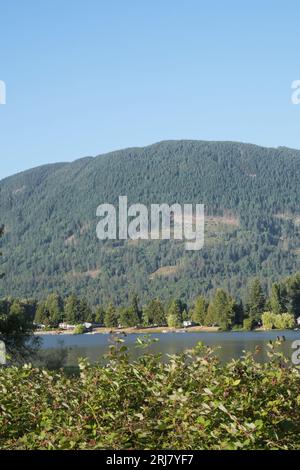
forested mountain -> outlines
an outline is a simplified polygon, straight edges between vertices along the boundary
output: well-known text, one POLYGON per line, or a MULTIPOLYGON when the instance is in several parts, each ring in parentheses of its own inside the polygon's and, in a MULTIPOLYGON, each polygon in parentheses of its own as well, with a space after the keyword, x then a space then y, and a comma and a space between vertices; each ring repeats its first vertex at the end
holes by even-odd
POLYGON ((216 287, 223 287, 233 294, 242 293, 249 279, 259 277, 266 284, 300 269, 300 188, 298 180, 300 173, 300 151, 284 148, 273 149, 232 142, 166 141, 143 148, 131 148, 96 157, 83 158, 74 162, 42 166, 5 179, 0 182, 0 221, 5 225, 0 272, 6 272, 0 286, 0 296, 36 297, 41 298, 54 291, 64 296, 73 293, 86 296, 93 304, 112 301, 120 303, 136 292, 142 302, 157 296, 163 299, 179 297, 187 301, 201 293, 208 294, 216 287), (96 207, 102 203, 117 204, 119 195, 128 195, 128 203, 204 203, 206 207, 206 236, 204 250, 187 252, 181 241, 99 241, 96 236, 96 207))

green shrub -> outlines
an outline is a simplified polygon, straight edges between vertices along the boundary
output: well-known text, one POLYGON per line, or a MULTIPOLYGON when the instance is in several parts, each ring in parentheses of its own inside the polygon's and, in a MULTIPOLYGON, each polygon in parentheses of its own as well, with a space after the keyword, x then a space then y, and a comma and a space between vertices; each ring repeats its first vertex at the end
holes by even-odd
POLYGON ((251 331, 253 328, 253 323, 252 319, 248 318, 246 318, 245 320, 244 318, 243 325, 243 329, 249 331, 251 331))
POLYGON ((271 358, 269 363, 260 364, 249 354, 243 359, 221 365, 210 349, 198 345, 194 350, 170 357, 167 363, 161 361, 161 357, 145 353, 134 361, 129 360, 125 347, 121 344, 112 347, 106 365, 90 366, 85 361, 80 364, 81 372, 79 376, 25 366, 0 369, 0 449, 264 449, 300 449, 300 372, 271 348, 271 358))
POLYGON ((263 326, 266 329, 271 329, 275 328, 280 329, 289 329, 294 327, 295 323, 294 317, 292 314, 286 313, 281 314, 277 314, 270 312, 266 312, 262 314, 262 318, 263 326))
POLYGON ((82 324, 78 324, 77 326, 76 324, 74 331, 73 329, 73 334, 77 335, 80 334, 84 334, 86 331, 86 329, 84 325, 82 324))
POLYGON ((289 329, 294 327, 295 323, 294 317, 292 314, 286 313, 282 313, 284 314, 279 314, 275 315, 275 327, 279 329, 289 329))
POLYGON ((275 314, 271 312, 264 312, 262 315, 262 321, 264 329, 265 329, 269 330, 274 328, 275 326, 276 314, 275 314))

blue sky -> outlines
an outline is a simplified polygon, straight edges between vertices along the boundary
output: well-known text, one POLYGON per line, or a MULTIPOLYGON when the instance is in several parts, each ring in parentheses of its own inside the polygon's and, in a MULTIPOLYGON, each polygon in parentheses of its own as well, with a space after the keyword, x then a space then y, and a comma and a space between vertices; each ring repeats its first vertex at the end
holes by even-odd
POLYGON ((185 0, 119 0, 43 0, 0 0, 0 79, 7 83, 7 105, 0 105, 0 178, 42 164, 58 161, 69 161, 89 155, 94 155, 125 147, 147 145, 164 139, 236 140, 270 146, 283 145, 300 149, 300 107, 291 104, 291 82, 300 78, 299 43, 300 4, 298 0, 283 1, 273 0, 185 0))

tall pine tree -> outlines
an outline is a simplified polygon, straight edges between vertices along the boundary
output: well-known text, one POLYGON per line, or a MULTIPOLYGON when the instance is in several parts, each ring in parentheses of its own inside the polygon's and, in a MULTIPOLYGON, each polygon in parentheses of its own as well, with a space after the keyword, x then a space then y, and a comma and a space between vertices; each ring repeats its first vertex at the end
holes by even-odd
POLYGON ((261 283, 259 279, 255 279, 250 285, 248 292, 248 296, 247 307, 249 318, 254 322, 258 322, 261 320, 261 316, 264 311, 265 307, 266 301, 261 283))
POLYGON ((207 313, 207 304, 205 298, 202 296, 198 296, 195 302, 194 308, 193 306, 191 317, 193 322, 200 325, 204 325, 207 313))

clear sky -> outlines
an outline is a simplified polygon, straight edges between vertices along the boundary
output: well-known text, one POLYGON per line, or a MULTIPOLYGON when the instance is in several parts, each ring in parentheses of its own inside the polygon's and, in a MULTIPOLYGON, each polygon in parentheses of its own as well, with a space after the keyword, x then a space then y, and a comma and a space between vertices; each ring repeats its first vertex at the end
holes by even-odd
POLYGON ((141 146, 168 139, 236 140, 270 146, 286 146, 300 148, 300 106, 291 104, 291 82, 300 78, 300 59, 299 34, 300 0, 79 0, 0 0, 0 80, 5 81, 7 89, 7 105, 0 105, 0 178, 34 166, 57 161, 69 161, 89 155, 95 155, 124 147, 141 146))

